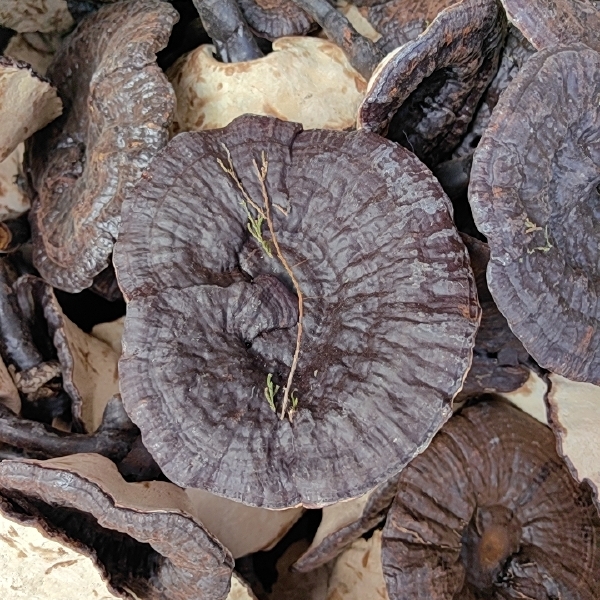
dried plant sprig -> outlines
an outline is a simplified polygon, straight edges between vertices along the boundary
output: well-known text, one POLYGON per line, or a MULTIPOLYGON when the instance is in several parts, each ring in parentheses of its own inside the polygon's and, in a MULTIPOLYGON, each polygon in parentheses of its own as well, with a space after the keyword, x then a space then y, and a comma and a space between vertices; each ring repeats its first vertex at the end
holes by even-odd
POLYGON ((280 386, 273 383, 272 378, 272 373, 267 374, 266 386, 264 392, 266 398, 269 405, 273 412, 276 412, 275 401, 275 397, 277 393, 280 388, 280 386))
MULTIPOLYGON (((298 318, 296 344, 292 362, 284 390, 284 394, 280 414, 280 419, 285 418, 292 391, 293 378, 297 368, 301 344, 303 328, 303 295, 298 281, 293 270, 287 261, 280 247, 275 230, 271 212, 271 202, 266 185, 266 181, 268 170, 268 160, 264 151, 261 154, 261 167, 255 159, 253 162, 260 185, 263 204, 263 208, 254 202, 244 187, 235 170, 229 150, 223 143, 222 145, 228 157, 228 167, 221 159, 217 159, 219 165, 233 180, 242 194, 246 204, 252 207, 267 225, 271 236, 271 241, 275 249, 276 256, 289 276, 294 286, 298 301, 298 318)), ((298 405, 298 399, 295 395, 292 404, 292 408, 288 416, 290 420, 298 405)))

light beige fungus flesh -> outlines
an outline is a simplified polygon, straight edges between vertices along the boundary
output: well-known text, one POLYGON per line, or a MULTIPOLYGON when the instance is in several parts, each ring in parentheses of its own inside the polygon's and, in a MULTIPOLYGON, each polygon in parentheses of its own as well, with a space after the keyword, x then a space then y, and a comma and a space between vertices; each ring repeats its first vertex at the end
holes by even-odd
POLYGON ((0 25, 14 30, 18 32, 65 32, 74 26, 74 21, 68 9, 67 0, 0 0, 0 25))
POLYGON ((214 46, 203 45, 181 58, 166 72, 177 96, 177 109, 172 132, 205 130, 223 127, 239 116, 248 113, 275 117, 301 123, 305 129, 344 129, 354 127, 358 107, 366 89, 366 82, 350 65, 341 49, 329 41, 310 37, 284 37, 273 42, 273 52, 260 59, 232 64, 219 62, 213 57, 214 46))
POLYGON ((51 85, 34 74, 29 66, 4 56, 0 56, 0 121, 2 125, 0 129, 0 162, 9 156, 21 142, 52 121, 62 113, 62 103, 55 89, 51 85))
POLYGON ((587 479, 594 490, 596 499, 599 500, 600 482, 600 387, 592 384, 572 381, 558 375, 550 374, 550 388, 547 397, 551 425, 557 438, 557 445, 559 453, 565 460, 573 476, 580 481, 587 479))
POLYGON ((19 185, 17 179, 22 173, 21 167, 23 152, 23 144, 19 144, 16 148, 4 161, 0 162, 0 221, 15 218, 24 213, 30 208, 30 203, 26 195, 19 185))
POLYGON ((504 392, 499 394, 542 423, 548 425, 547 413, 545 399, 549 387, 542 377, 532 371, 524 385, 517 389, 511 392, 504 392))

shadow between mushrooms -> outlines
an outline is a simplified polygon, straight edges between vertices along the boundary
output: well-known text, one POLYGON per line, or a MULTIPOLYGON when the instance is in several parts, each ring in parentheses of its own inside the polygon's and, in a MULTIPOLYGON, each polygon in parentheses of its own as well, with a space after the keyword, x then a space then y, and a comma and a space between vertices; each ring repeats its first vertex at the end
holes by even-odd
POLYGON ((123 198, 159 149, 166 144, 175 102, 173 91, 165 76, 156 64, 156 52, 165 46, 178 13, 167 3, 156 0, 133 0, 105 6, 83 19, 56 55, 47 75, 57 87, 65 106, 63 116, 34 137, 28 152, 27 160, 36 194, 30 215, 34 248, 34 263, 44 278, 54 286, 69 292, 78 292, 92 285, 93 278, 107 267, 120 220, 120 209, 123 198))
POLYGON ((450 420, 423 454, 415 458, 400 475, 398 490, 384 529, 382 554, 383 568, 390 600, 426 598, 434 600, 533 599, 594 600, 600 595, 600 521, 588 486, 577 484, 556 452, 554 436, 549 429, 505 401, 488 399, 463 410, 450 420))
POLYGON ((600 277, 598 241, 600 237, 600 145, 598 134, 600 127, 600 54, 581 44, 539 52, 531 57, 501 96, 474 156, 469 189, 469 198, 477 227, 488 239, 491 255, 487 273, 488 287, 498 307, 525 348, 542 367, 574 380, 600 384, 600 277))
POLYGON ((0 493, 23 511, 42 518, 51 526, 63 532, 80 547, 87 547, 87 551, 98 563, 111 588, 121 597, 154 600, 195 600, 199 599, 222 600, 228 595, 233 564, 232 556, 201 524, 186 512, 183 492, 171 484, 156 482, 152 485, 124 482, 112 461, 96 455, 89 454, 42 461, 13 460, 0 462, 0 493))
POLYGON ((128 303, 123 354, 119 364, 121 388, 127 410, 143 433, 146 446, 168 477, 180 486, 200 488, 253 505, 280 508, 297 505, 318 506, 360 495, 394 475, 425 446, 451 413, 451 399, 461 387, 469 363, 479 316, 475 287, 466 252, 451 220, 449 202, 431 174, 412 154, 383 138, 362 132, 302 131, 301 125, 246 115, 222 130, 181 134, 171 141, 124 207, 123 226, 114 259, 121 288, 128 303), (254 207, 269 214, 264 223, 254 207))

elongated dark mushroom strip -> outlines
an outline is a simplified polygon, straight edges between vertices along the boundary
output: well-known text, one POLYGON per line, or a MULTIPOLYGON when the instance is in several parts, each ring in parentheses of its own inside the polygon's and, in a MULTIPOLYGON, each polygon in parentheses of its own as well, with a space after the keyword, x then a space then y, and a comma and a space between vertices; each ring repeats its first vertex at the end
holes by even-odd
POLYGON ((315 22, 291 0, 238 0, 239 6, 248 24, 259 36, 273 41, 283 36, 304 36, 316 26, 315 22))
POLYGON ((262 57, 263 53, 259 48, 253 35, 244 19, 236 0, 192 0, 199 14, 206 31, 211 38, 221 60, 227 63, 244 62, 262 57))
POLYGON ((124 410, 119 398, 115 397, 107 404, 102 425, 92 434, 67 433, 52 428, 42 423, 18 417, 4 406, 0 406, 0 442, 49 458, 82 453, 96 453, 110 458, 115 461, 121 460, 129 453, 135 440, 139 434, 138 429, 132 424, 124 410))
POLYGON ((581 42, 600 53, 600 7, 596 0, 501 0, 509 19, 538 50, 560 45, 565 45, 581 42))
POLYGON ((385 55, 372 41, 358 33, 343 14, 325 0, 292 0, 315 20, 322 28, 329 38, 342 48, 352 65, 364 78, 368 79, 385 55))
POLYGON ((358 128, 382 134, 410 149, 428 166, 433 167, 447 159, 465 134, 484 91, 496 73, 500 54, 506 31, 506 19, 496 0, 461 0, 440 13, 427 29, 418 38, 387 55, 371 78, 366 96, 359 109, 358 128))
POLYGON ((13 364, 19 370, 25 371, 38 366, 45 360, 35 345, 31 333, 19 307, 17 296, 12 287, 14 280, 6 259, 0 258, 0 346, 4 358, 9 364, 13 364))
POLYGON ((462 600, 466 598, 497 600, 524 598, 547 599, 596 600, 600 593, 600 519, 589 488, 574 481, 564 463, 556 453, 555 439, 550 429, 505 401, 488 397, 478 403, 463 409, 451 419, 425 451, 413 460, 399 476, 397 495, 389 512, 383 535, 382 562, 390 600, 411 600, 418 597, 436 600, 462 600))
POLYGON ((600 54, 582 44, 539 51, 529 59, 501 96, 474 156, 469 193, 469 198, 477 227, 487 238, 492 253, 486 276, 490 292, 513 332, 540 366, 568 378, 600 384, 600 250, 600 147, 598 140, 600 113, 598 94, 600 87, 600 54))
POLYGON ((34 511, 72 539, 93 551, 112 588, 125 597, 140 597, 146 600, 224 600, 228 594, 233 566, 231 554, 187 509, 186 498, 182 490, 167 482, 154 482, 150 485, 125 482, 112 462, 98 455, 86 454, 44 461, 18 460, 0 462, 0 490, 5 497, 34 511))

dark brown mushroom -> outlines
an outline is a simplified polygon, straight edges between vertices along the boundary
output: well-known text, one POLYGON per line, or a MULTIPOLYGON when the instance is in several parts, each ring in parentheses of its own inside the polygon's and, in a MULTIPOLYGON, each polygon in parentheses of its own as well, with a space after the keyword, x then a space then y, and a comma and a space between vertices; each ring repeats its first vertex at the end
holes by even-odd
POLYGON ((512 330, 530 354, 541 366, 571 379, 600 384, 600 290, 599 252, 600 226, 600 150, 597 133, 600 121, 600 105, 598 101, 600 54, 582 45, 539 52, 531 57, 502 95, 474 156, 469 195, 476 224, 489 241, 491 256, 487 274, 489 288, 498 307, 507 319, 512 330))
POLYGON ((377 68, 370 81, 367 94, 359 110, 358 125, 362 129, 383 134, 411 150, 430 167, 448 158, 466 132, 482 95, 496 72, 500 54, 506 31, 506 19, 496 0, 462 0, 441 12, 421 36, 389 54, 377 68))
POLYGON ((450 420, 421 456, 416 457, 400 475, 397 495, 389 513, 383 536, 382 561, 390 599, 514 599, 518 598, 588 600, 598 599, 600 592, 600 520, 588 486, 577 484, 556 452, 554 437, 549 429, 505 401, 488 399, 461 411, 450 420))
POLYGON ((240 8, 249 25, 259 36, 272 41, 285 36, 304 36, 316 27, 316 22, 290 0, 237 0, 240 8))
POLYGON ((140 483, 125 483, 113 463, 99 455, 90 454, 45 461, 5 461, 0 464, 0 492, 13 506, 16 511, 32 514, 70 538, 72 545, 87 548, 112 589, 123 597, 141 597, 151 600, 185 600, 201 598, 224 600, 229 590, 233 560, 226 548, 203 527, 187 510, 186 496, 183 491, 166 482, 140 483))
POLYGON ((596 0, 501 0, 509 19, 538 50, 555 46, 583 42, 591 48, 600 52, 600 9, 596 0))
POLYGON ((128 304, 119 382, 127 410, 143 432, 145 444, 167 476, 180 485, 200 488, 253 505, 278 508, 300 504, 318 506, 360 495, 396 474, 423 447, 450 415, 452 398, 463 384, 479 318, 474 283, 464 247, 451 221, 448 200, 431 174, 410 152, 378 136, 361 132, 305 131, 297 124, 246 115, 222 130, 181 134, 173 139, 126 204, 121 238, 114 254, 117 276, 128 304))
POLYGON ((166 144, 175 102, 172 88, 157 65, 155 53, 166 44, 172 26, 178 14, 168 3, 155 0, 133 0, 104 6, 84 19, 55 56, 47 75, 57 87, 66 107, 62 117, 34 137, 29 150, 28 162, 36 194, 30 216, 34 243, 34 263, 44 278, 54 286, 69 292, 80 291, 92 285, 93 278, 107 267, 120 220, 120 209, 123 198, 159 149, 166 144))

